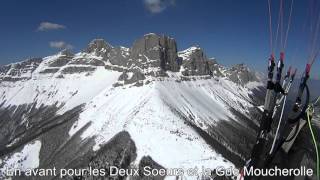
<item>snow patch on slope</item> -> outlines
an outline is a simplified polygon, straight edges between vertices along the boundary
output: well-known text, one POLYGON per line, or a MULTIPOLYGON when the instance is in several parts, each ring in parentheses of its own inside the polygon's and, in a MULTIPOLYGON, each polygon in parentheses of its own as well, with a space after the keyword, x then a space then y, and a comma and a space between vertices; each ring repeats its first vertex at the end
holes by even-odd
POLYGON ((8 170, 19 169, 24 172, 27 169, 33 169, 38 167, 39 165, 39 155, 41 147, 41 141, 37 140, 33 142, 25 145, 22 150, 2 159, 0 159, 0 165, 4 165, 0 169, 0 177, 2 177, 6 169, 8 170))
POLYGON ((0 82, 0 99, 6 100, 4 107, 12 105, 16 105, 29 104, 37 101, 37 106, 46 105, 50 106, 56 104, 58 106, 63 105, 63 108, 60 109, 58 113, 62 114, 67 111, 83 103, 89 102, 92 98, 96 96, 101 91, 111 86, 116 82, 121 73, 120 72, 105 70, 104 67, 98 67, 91 75, 87 75, 84 73, 70 74, 66 75, 62 78, 51 78, 46 75, 39 74, 35 77, 25 82, 21 82, 19 81, 14 83, 10 82, 0 82))

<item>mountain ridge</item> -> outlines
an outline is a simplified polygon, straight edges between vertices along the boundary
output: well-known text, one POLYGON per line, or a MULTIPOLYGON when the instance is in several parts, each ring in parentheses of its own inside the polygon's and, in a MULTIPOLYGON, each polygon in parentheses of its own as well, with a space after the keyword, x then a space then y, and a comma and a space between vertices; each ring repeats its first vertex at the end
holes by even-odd
POLYGON ((140 167, 146 163, 155 164, 165 168, 187 168, 193 166, 213 168, 218 166, 237 167, 241 166, 254 140, 257 122, 260 112, 255 103, 255 93, 262 88, 258 77, 254 78, 254 73, 243 65, 239 65, 230 70, 207 58, 200 48, 189 54, 183 52, 179 54, 172 38, 149 34, 135 42, 133 48, 116 47, 106 44, 104 40, 93 40, 88 49, 75 54, 65 51, 43 58, 40 63, 33 60, 17 65, 9 65, 1 70, 0 81, 0 115, 5 118, 0 120, 0 142, 0 177, 4 168, 12 167, 31 168, 70 167, 74 168, 101 167, 112 165, 129 168, 140 167), (28 157, 38 157, 31 165, 28 157), (30 156, 30 148, 36 153, 30 156), (127 159, 123 165, 119 159, 127 159))
POLYGON ((43 58, 31 58, 24 61, 9 64, 0 67, 0 80, 14 80, 32 78, 25 73, 31 73, 39 66, 41 62, 47 60, 48 67, 43 69, 40 73, 55 73, 65 66, 75 65, 72 67, 68 67, 62 72, 69 73, 83 72, 85 71, 89 72, 98 66, 103 66, 107 69, 122 71, 126 70, 138 75, 140 80, 146 75, 157 76, 166 76, 166 71, 181 72, 183 76, 199 76, 203 75, 214 76, 224 76, 229 78, 233 81, 243 85, 248 82, 253 81, 259 81, 254 72, 245 66, 240 69, 235 66, 228 68, 218 64, 216 60, 208 58, 199 46, 193 46, 185 50, 178 52, 176 43, 174 39, 167 36, 160 36, 153 33, 150 33, 135 41, 131 48, 119 47, 114 47, 102 39, 95 39, 91 41, 85 49, 78 53, 74 54, 67 50, 62 50, 57 54, 43 58), (235 73, 243 72, 243 76, 249 77, 244 82, 240 81, 244 77, 236 77, 235 73), (33 66, 33 69, 28 70, 28 66, 33 66), (48 61, 51 57, 51 62, 48 61), (83 65, 83 67, 78 66, 83 65))

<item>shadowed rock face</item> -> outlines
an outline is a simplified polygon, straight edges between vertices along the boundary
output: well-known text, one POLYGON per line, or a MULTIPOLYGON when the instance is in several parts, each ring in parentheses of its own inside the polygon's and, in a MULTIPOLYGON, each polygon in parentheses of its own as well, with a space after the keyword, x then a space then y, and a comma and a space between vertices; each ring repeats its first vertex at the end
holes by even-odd
POLYGON ((221 76, 222 74, 216 61, 208 59, 205 55, 203 51, 198 46, 196 49, 192 50, 192 51, 189 55, 188 60, 187 58, 184 62, 183 60, 182 66, 184 67, 184 71, 182 71, 182 74, 186 76, 206 75, 217 76, 221 76))
POLYGON ((175 40, 166 36, 159 36, 155 34, 147 34, 142 38, 136 41, 133 45, 131 53, 131 58, 135 59, 139 59, 144 56, 146 57, 142 60, 148 67, 159 67, 163 70, 178 71, 180 67, 178 63, 179 59, 177 55, 177 46, 175 40))
POLYGON ((74 56, 75 55, 70 52, 70 51, 65 49, 65 50, 60 51, 59 53, 59 57, 47 63, 48 67, 54 67, 58 68, 62 67, 66 65, 71 61, 74 56))
POLYGON ((70 59, 71 61, 70 57, 64 55, 60 57, 53 61, 48 64, 49 67, 62 67, 69 63, 70 59))
POLYGON ((145 79, 145 75, 141 73, 142 72, 135 70, 131 70, 133 71, 125 72, 124 72, 120 75, 119 80, 124 82, 124 84, 131 84, 145 79))
POLYGON ((255 81, 259 81, 254 72, 251 72, 247 66, 243 64, 238 64, 234 66, 229 70, 230 74, 229 77, 232 81, 240 84, 243 85, 249 82, 255 81))
POLYGON ((129 57, 130 53, 128 48, 120 47, 115 47, 110 51, 110 55, 109 60, 112 65, 117 65, 123 67, 129 68, 129 57))
MULTIPOLYGON (((24 104, 26 105, 13 106, 5 107, 7 108, 0 107, 0 112, 1 116, 0 123, 2 125, 0 128, 1 136, 0 157, 5 155, 14 151, 18 148, 35 139, 40 137, 45 133, 47 133, 51 130, 71 121, 73 123, 77 119, 78 115, 81 110, 81 105, 61 115, 56 114, 60 107, 54 106, 44 106, 36 107, 36 104, 24 104)), ((55 139, 54 137, 51 138, 55 139)))
POLYGON ((111 50, 112 48, 113 47, 104 40, 102 39, 94 39, 94 40, 90 42, 88 46, 85 50, 85 52, 89 53, 93 53, 98 56, 101 56, 106 57, 111 50))
MULTIPOLYGON (((14 152, 20 152, 25 145, 33 142, 36 140, 41 142, 41 147, 39 155, 39 168, 51 168, 55 167, 58 169, 64 168, 69 166, 74 167, 77 163, 81 163, 85 161, 92 150, 94 143, 93 139, 80 139, 80 133, 76 134, 72 137, 69 137, 68 132, 71 127, 78 118, 79 113, 83 107, 79 106, 68 111, 61 115, 57 115, 56 112, 61 108, 56 106, 43 106, 37 107, 36 104, 26 104, 24 105, 7 107, 5 108, 0 105, 0 132, 1 136, 0 143, 0 159, 4 159, 11 156, 14 152), (78 161, 73 162, 76 158, 78 161)), ((54 177, 29 177, 19 176, 12 179, 33 179, 54 179, 54 177)), ((79 130, 83 133, 87 126, 79 130)), ((20 159, 17 163, 23 163, 24 159, 20 159)), ((4 165, 0 162, 0 168, 4 165)))
POLYGON ((166 178, 163 176, 145 176, 149 174, 145 174, 148 173, 144 171, 144 168, 147 167, 151 169, 156 169, 158 170, 163 169, 165 168, 153 160, 150 156, 144 156, 140 161, 139 165, 139 169, 140 173, 139 172, 139 177, 133 177, 133 179, 146 180, 162 180, 166 178))
MULTIPOLYGON (((87 170, 90 167, 94 169, 105 169, 106 175, 101 177, 97 177, 90 175, 85 175, 81 177, 76 177, 79 179, 83 178, 87 180, 95 180, 108 178, 121 179, 125 179, 127 176, 110 176, 110 166, 115 166, 118 168, 127 169, 131 169, 130 164, 135 160, 137 155, 136 153, 136 149, 135 145, 128 132, 122 131, 117 134, 106 144, 96 153, 93 155, 90 161, 87 166, 87 170)), ((114 173, 116 172, 111 172, 114 173)))
POLYGON ((87 72, 91 72, 95 70, 96 68, 97 67, 92 67, 88 66, 90 67, 68 67, 64 68, 61 72, 63 74, 69 74, 78 73, 87 72))

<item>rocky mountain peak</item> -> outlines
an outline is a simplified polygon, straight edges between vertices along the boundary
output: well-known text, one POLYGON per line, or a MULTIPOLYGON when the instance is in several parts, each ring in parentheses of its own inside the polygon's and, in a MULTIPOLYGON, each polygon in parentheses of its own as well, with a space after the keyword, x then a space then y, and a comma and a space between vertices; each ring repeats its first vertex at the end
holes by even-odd
POLYGON ((207 60, 207 58, 202 50, 203 49, 198 48, 200 49, 196 49, 194 53, 191 55, 195 56, 196 59, 201 61, 202 60, 207 60))
POLYGON ((187 75, 185 76, 192 75, 190 76, 199 75, 200 75, 223 76, 218 65, 216 61, 207 58, 203 50, 198 46, 193 46, 185 50, 179 52, 178 54, 183 60, 183 64, 182 62, 183 69, 182 74, 187 75))
POLYGON ((228 70, 229 72, 229 78, 234 82, 236 82, 243 85, 249 82, 254 81, 259 81, 259 80, 254 71, 251 71, 248 66, 243 63, 239 64, 237 64, 233 66, 228 70))
POLYGON ((109 53, 110 51, 113 47, 103 39, 95 39, 91 41, 88 46, 85 50, 85 52, 90 53, 96 53, 97 56, 99 56, 109 53))
POLYGON ((150 33, 145 35, 141 38, 135 41, 132 48, 131 53, 131 57, 141 59, 141 55, 146 57, 142 60, 149 65, 147 66, 151 67, 159 67, 163 70, 165 70, 178 71, 180 66, 179 59, 177 53, 177 45, 175 40, 174 39, 167 36, 161 35, 162 36, 152 33, 150 33))
POLYGON ((190 56, 196 51, 202 49, 198 46, 192 46, 188 48, 179 52, 178 51, 178 56, 182 58, 184 60, 190 60, 190 56))

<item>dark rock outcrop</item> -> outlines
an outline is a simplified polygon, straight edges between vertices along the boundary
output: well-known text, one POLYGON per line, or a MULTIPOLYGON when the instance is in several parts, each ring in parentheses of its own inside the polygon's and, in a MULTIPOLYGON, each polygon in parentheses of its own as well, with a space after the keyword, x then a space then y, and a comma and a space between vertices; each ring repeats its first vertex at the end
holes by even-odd
POLYGON ((93 157, 88 166, 88 168, 90 167, 93 169, 105 169, 106 174, 107 175, 103 177, 101 176, 96 176, 86 175, 81 178, 83 178, 87 180, 95 180, 112 178, 113 179, 117 179, 121 180, 126 178, 126 176, 110 176, 110 166, 116 166, 117 168, 128 169, 130 168, 130 164, 135 160, 137 156, 136 151, 136 147, 128 132, 124 131, 117 133, 107 144, 106 144, 102 147, 100 149, 94 157, 93 157))
POLYGON ((222 74, 220 71, 219 66, 215 60, 213 59, 208 59, 201 48, 197 47, 193 47, 186 50, 185 51, 187 52, 181 52, 180 55, 183 56, 184 60, 182 64, 183 68, 184 66, 184 71, 182 71, 182 74, 186 76, 206 75, 217 76, 222 76, 222 74))
POLYGON ((249 82, 255 81, 259 81, 257 77, 254 72, 250 71, 250 70, 246 65, 242 64, 239 64, 235 65, 231 68, 230 68, 228 72, 229 72, 229 76, 228 76, 230 80, 236 83, 243 85, 249 82))
POLYGON ((24 61, 3 66, 0 66, 0 81, 3 80, 10 81, 14 81, 31 78, 31 75, 36 69, 42 61, 44 59, 40 58, 32 58, 25 61, 24 61))
POLYGON ((145 75, 140 72, 140 71, 133 69, 132 71, 124 72, 120 75, 119 80, 120 81, 124 81, 124 84, 131 84, 135 82, 140 81, 145 79, 145 75))
POLYGON ((193 51, 189 58, 191 58, 190 59, 184 62, 183 65, 185 69, 186 70, 182 73, 185 75, 208 75, 212 73, 209 67, 213 65, 213 62, 209 62, 205 56, 202 50, 200 48, 193 51))
POLYGON ((63 68, 61 71, 62 74, 69 74, 80 73, 87 72, 89 73, 95 70, 97 68, 93 66, 81 67, 83 66, 68 66, 70 67, 63 68))
POLYGON ((88 46, 84 51, 84 52, 89 53, 93 53, 98 56, 107 57, 109 52, 111 51, 112 47, 111 45, 104 40, 102 39, 94 39, 94 40, 90 42, 88 46))
POLYGON ((160 67, 164 71, 168 70, 173 71, 179 71, 180 67, 179 63, 179 59, 177 55, 177 46, 175 40, 167 36, 160 36, 152 33, 146 35, 142 38, 134 42, 131 52, 131 58, 133 59, 142 60, 137 66, 146 65, 144 67, 160 67))
POLYGON ((62 67, 69 63, 71 61, 71 57, 64 55, 61 56, 54 60, 48 63, 48 67, 62 67))
POLYGON ((129 53, 130 53, 128 48, 120 47, 115 47, 117 48, 113 48, 110 52, 109 62, 113 65, 122 66, 122 67, 126 67, 128 68, 129 53))
POLYGON ((132 179, 147 180, 161 180, 165 179, 165 176, 157 175, 158 176, 151 175, 149 176, 148 172, 145 172, 144 169, 145 168, 147 167, 150 171, 150 169, 155 170, 165 169, 165 168, 156 162, 149 156, 144 156, 140 161, 139 165, 139 169, 140 173, 139 172, 139 177, 135 177, 132 179))

